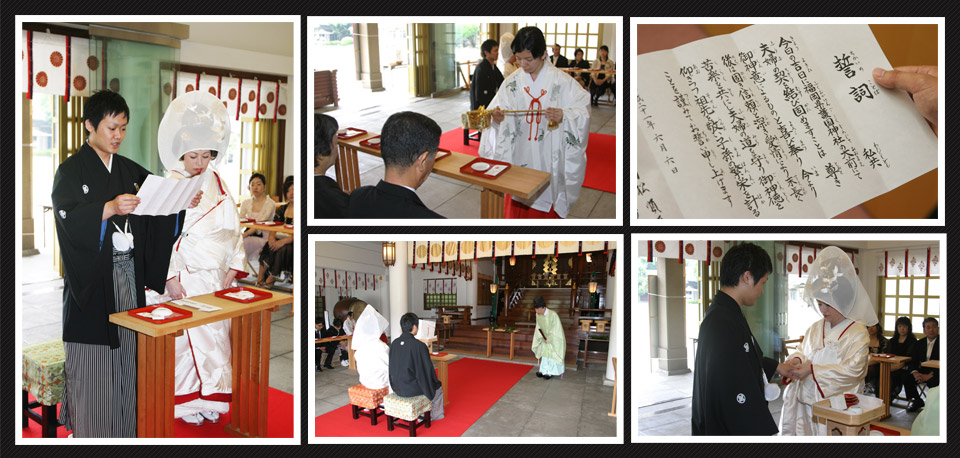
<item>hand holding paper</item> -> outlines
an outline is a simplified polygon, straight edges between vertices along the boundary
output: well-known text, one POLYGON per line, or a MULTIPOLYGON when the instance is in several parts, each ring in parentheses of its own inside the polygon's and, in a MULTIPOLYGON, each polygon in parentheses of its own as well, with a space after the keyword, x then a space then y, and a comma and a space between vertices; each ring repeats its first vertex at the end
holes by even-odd
POLYGON ((108 203, 112 206, 114 215, 126 215, 135 211, 141 201, 138 197, 130 194, 121 194, 108 203))
POLYGON ((918 111, 930 124, 935 134, 938 134, 938 123, 937 118, 938 96, 937 88, 938 66, 908 66, 906 67, 898 67, 892 70, 886 71, 880 68, 874 69, 873 75, 878 84, 886 88, 905 90, 910 95, 918 111))
POLYGON ((140 203, 132 213, 137 215, 158 216, 169 215, 197 205, 202 194, 201 187, 203 183, 203 174, 184 179, 162 178, 153 174, 147 177, 136 196, 140 199, 140 203))

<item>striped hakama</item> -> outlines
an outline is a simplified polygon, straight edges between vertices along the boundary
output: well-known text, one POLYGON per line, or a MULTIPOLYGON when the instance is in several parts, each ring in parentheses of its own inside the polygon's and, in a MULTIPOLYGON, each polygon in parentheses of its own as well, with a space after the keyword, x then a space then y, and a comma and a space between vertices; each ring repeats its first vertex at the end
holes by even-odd
MULTIPOLYGON (((135 332, 119 326, 119 347, 71 342, 64 342, 66 383, 59 418, 60 422, 78 438, 123 437, 137 437, 137 340, 135 332)), ((137 308, 137 302, 133 250, 119 252, 113 249, 113 279, 116 311, 121 312, 137 308)))

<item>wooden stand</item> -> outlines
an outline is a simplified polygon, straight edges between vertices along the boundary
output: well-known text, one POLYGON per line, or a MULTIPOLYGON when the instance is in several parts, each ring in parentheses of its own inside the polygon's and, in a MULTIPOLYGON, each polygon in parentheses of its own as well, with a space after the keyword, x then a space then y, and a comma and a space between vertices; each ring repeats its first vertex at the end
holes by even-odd
MULTIPOLYGON (((492 334, 494 331, 499 332, 507 332, 501 330, 499 331, 491 327, 486 328, 482 328, 487 332, 487 348, 486 357, 491 357, 492 353, 492 334)), ((519 330, 515 329, 510 332, 510 342, 509 359, 513 361, 515 354, 515 334, 519 330)))
POLYGON ((613 417, 617 417, 616 410, 617 384, 618 384, 617 365, 617 358, 613 356, 612 361, 615 374, 613 394, 612 399, 611 410, 608 414, 608 416, 613 417))
POLYGON ((267 405, 269 382, 271 312, 277 310, 279 306, 292 302, 292 296, 275 292, 271 298, 247 304, 232 301, 209 294, 190 298, 196 301, 220 307, 217 312, 195 312, 191 318, 156 325, 122 312, 110 315, 110 322, 137 332, 138 355, 137 374, 137 425, 138 437, 174 437, 174 379, 175 339, 187 329, 231 318, 231 344, 233 371, 231 411, 231 423, 225 427, 226 431, 241 437, 265 437, 267 433, 267 405))
MULTIPOLYGON (((550 177, 549 173, 525 167, 513 166, 495 179, 482 178, 460 172, 460 168, 477 158, 474 156, 458 152, 451 152, 451 156, 435 163, 433 173, 473 185, 481 187, 481 219, 504 218, 504 202, 505 194, 510 194, 525 199, 529 199, 538 195, 549 183, 550 177)), ((373 131, 348 140, 339 140, 339 157, 336 167, 337 179, 342 190, 349 194, 360 185, 359 169, 357 155, 358 151, 380 157, 381 153, 379 149, 361 145, 361 141, 379 135, 373 131)))
POLYGON ((880 368, 879 373, 879 378, 878 397, 884 401, 884 409, 883 414, 876 420, 882 420, 890 417, 889 408, 892 400, 890 392, 891 386, 891 372, 901 368, 912 359, 909 357, 896 356, 891 358, 886 358, 871 356, 869 361, 879 363, 880 368))
POLYGON ((440 356, 431 355, 431 360, 438 362, 438 377, 440 380, 442 385, 444 396, 444 408, 450 403, 451 395, 448 384, 448 363, 457 357, 457 355, 448 353, 448 355, 440 356))
POLYGON ((838 411, 830 408, 830 400, 826 399, 813 404, 812 409, 814 420, 820 418, 826 421, 826 425, 827 435, 858 436, 865 436, 869 435, 870 427, 870 422, 877 419, 883 413, 885 405, 880 405, 875 408, 863 412, 859 414, 850 414, 845 411, 838 411))

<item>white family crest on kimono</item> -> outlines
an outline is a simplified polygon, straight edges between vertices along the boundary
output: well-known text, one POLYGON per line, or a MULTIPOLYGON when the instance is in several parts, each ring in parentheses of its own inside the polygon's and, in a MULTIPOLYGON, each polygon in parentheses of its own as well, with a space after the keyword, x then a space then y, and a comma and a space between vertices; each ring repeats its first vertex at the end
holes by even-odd
POLYGON ((492 123, 491 127, 483 132, 479 148, 479 156, 551 173, 550 183, 540 195, 529 200, 513 199, 540 211, 549 211, 551 207, 562 217, 566 218, 579 196, 586 172, 586 151, 589 135, 589 95, 572 77, 550 65, 544 64, 535 81, 524 71, 516 71, 506 78, 497 94, 490 103, 490 108, 498 107, 504 110, 544 110, 548 108, 562 108, 563 118, 557 129, 549 129, 545 113, 507 114, 501 123, 492 123))

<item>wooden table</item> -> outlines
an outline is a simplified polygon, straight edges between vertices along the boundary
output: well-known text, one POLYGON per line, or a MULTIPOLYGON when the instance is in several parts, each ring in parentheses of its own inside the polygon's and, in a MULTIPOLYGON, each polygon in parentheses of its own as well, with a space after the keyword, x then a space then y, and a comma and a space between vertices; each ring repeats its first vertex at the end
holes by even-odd
MULTIPOLYGON (((354 356, 354 351, 352 348, 352 335, 344 335, 342 336, 330 337, 318 339, 315 339, 315 345, 318 344, 344 340, 347 342, 347 346, 349 363, 348 369, 352 370, 357 370, 355 361, 354 356)), ((316 364, 319 365, 320 361, 315 361, 316 364)))
POLYGON ((294 233, 294 229, 286 228, 284 224, 274 225, 269 226, 267 225, 262 225, 254 223, 241 223, 241 227, 247 228, 251 228, 257 230, 271 232, 283 233, 292 235, 294 233))
MULTIPOLYGON (((487 331, 487 348, 486 357, 490 357, 492 354, 492 332, 508 332, 503 330, 498 330, 495 328, 489 327, 487 328, 483 328, 483 330, 487 331)), ((514 359, 515 351, 514 345, 515 341, 515 335, 518 329, 514 329, 508 333, 510 333, 510 349, 509 358, 510 360, 514 359)))
MULTIPOLYGON (((469 184, 481 187, 481 218, 504 218, 504 193, 526 199, 537 196, 549 183, 550 173, 514 165, 494 180, 461 173, 459 169, 477 157, 453 151, 450 156, 437 161, 434 166, 433 173, 469 184)), ((336 165, 337 179, 342 190, 348 194, 361 185, 357 155, 357 151, 381 157, 380 149, 359 145, 362 140, 379 135, 372 132, 348 140, 339 140, 339 159, 336 165)))
POLYGON ((454 354, 449 353, 442 356, 430 354, 431 360, 437 362, 439 375, 438 376, 441 382, 444 394, 444 408, 450 403, 450 393, 448 385, 448 362, 457 357, 458 356, 454 354))
POLYGON ((940 370, 940 364, 939 360, 929 360, 921 363, 921 367, 927 367, 936 369, 940 370))
MULTIPOLYGON (((231 318, 231 342, 233 373, 232 386, 231 423, 224 430, 241 437, 267 437, 267 425, 270 349, 271 313, 281 305, 292 303, 292 296, 271 291, 271 298, 245 304, 207 294, 189 298, 196 301, 220 307, 219 311, 205 312, 182 307, 193 312, 193 317, 161 324, 151 323, 123 312, 110 314, 110 322, 137 332, 137 425, 138 437, 174 437, 174 384, 175 340, 184 330, 231 318)), ((268 291, 257 288, 245 288, 268 291)))
POLYGON ((878 395, 883 400, 884 408, 884 413, 876 420, 882 420, 890 416, 889 410, 891 401, 892 401, 890 392, 891 386, 891 372, 901 368, 912 359, 910 357, 896 356, 889 358, 878 357, 871 355, 869 360, 880 364, 878 395))

